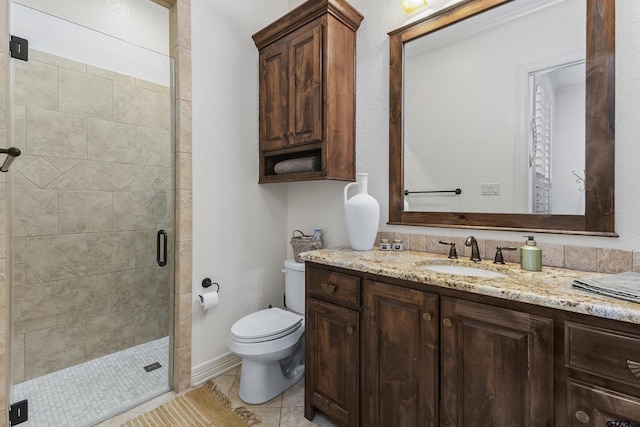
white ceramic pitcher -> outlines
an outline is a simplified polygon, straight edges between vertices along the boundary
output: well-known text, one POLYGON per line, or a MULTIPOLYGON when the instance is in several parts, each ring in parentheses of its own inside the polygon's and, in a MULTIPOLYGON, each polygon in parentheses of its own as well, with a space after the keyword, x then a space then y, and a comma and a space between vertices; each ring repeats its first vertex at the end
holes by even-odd
POLYGON ((367 192, 368 178, 368 173, 358 173, 356 182, 347 184, 344 189, 344 200, 345 218, 348 235, 352 249, 356 251, 367 251, 372 249, 375 242, 379 221, 380 208, 378 202, 367 192), (353 186, 357 186, 357 194, 348 199, 348 189, 353 186))

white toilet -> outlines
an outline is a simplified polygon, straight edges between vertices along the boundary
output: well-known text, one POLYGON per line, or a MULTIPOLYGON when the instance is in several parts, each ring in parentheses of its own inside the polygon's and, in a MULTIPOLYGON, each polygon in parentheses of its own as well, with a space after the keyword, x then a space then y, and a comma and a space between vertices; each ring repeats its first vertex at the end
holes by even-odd
POLYGON ((285 259, 285 299, 287 310, 276 308, 268 308, 248 315, 240 319, 232 327, 227 346, 231 351, 242 358, 241 378, 239 392, 240 399, 249 404, 256 404, 266 402, 281 393, 302 378, 304 373, 304 350, 305 268, 304 264, 285 259))

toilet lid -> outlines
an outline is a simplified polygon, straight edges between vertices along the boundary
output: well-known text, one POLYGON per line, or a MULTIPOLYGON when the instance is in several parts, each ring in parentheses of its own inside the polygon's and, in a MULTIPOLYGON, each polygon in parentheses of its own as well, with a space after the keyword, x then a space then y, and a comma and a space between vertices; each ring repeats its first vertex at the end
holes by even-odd
POLYGON ((236 322, 231 329, 232 338, 238 341, 251 342, 258 342, 276 339, 289 334, 296 330, 301 326, 303 318, 299 315, 277 308, 270 308, 249 314, 236 322))

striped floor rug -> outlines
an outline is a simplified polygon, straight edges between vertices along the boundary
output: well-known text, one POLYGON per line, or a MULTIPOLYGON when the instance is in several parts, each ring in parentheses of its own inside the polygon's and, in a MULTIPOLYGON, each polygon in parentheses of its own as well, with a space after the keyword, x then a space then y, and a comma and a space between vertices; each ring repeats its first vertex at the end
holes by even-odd
POLYGON ((213 381, 209 381, 202 386, 179 396, 151 411, 141 415, 125 423, 121 427, 245 427, 260 424, 260 420, 250 411, 243 407, 231 409, 229 398, 217 389, 213 381))

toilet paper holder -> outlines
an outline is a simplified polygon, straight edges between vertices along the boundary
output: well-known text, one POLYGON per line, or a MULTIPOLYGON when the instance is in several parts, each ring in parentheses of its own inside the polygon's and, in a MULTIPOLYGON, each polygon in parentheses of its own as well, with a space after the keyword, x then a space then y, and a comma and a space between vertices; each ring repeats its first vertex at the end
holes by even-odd
POLYGON ((219 292, 220 290, 220 285, 216 282, 212 282, 210 278, 204 278, 202 282, 202 287, 207 288, 211 287, 212 285, 216 285, 217 287, 216 292, 219 292))

